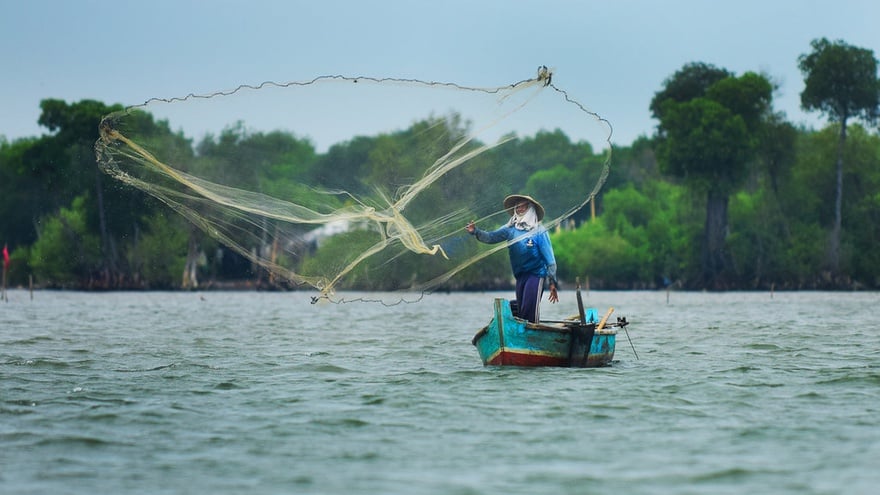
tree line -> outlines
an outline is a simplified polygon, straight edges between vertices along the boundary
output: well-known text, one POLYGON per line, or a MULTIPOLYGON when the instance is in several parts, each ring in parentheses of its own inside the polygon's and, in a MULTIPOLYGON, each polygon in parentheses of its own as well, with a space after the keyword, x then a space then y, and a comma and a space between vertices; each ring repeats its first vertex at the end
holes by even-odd
MULTIPOLYGON (((880 110, 880 85, 874 53, 842 42, 817 39, 797 61, 806 81, 801 106, 827 117, 828 125, 818 130, 796 127, 773 108, 774 83, 769 76, 751 71, 740 75, 703 62, 688 63, 672 74, 656 92, 648 109, 659 124, 654 134, 613 149, 612 174, 596 201, 596 216, 581 210, 552 235, 562 280, 589 279, 591 287, 607 289, 657 288, 673 284, 683 289, 877 289, 880 282, 880 140, 874 127, 880 110)), ((94 147, 101 117, 123 108, 91 100, 70 103, 48 98, 42 101, 39 122, 50 134, 11 141, 0 139, 0 241, 11 250, 9 284, 22 285, 32 276, 39 286, 84 289, 168 289, 217 286, 233 282, 263 287, 284 287, 267 273, 204 234, 149 195, 112 180, 96 167, 94 147)), ((239 123, 196 143, 149 114, 140 112, 133 123, 155 148, 194 164, 195 172, 209 179, 281 197, 312 194, 302 183, 356 192, 409 175, 425 142, 416 140, 439 126, 463 132, 461 120, 429 117, 398 133, 357 137, 318 153, 310 141, 286 132, 249 132, 239 123)), ((560 130, 544 130, 483 154, 479 159, 503 162, 522 191, 540 199, 549 212, 580 201, 578 196, 592 184, 605 152, 572 140, 560 130)), ((493 289, 509 285, 505 253, 499 253, 450 280, 448 289, 493 289)), ((318 249, 288 263, 306 272, 342 250, 369 243, 369 232, 348 232, 325 241, 318 249)), ((436 261, 415 257, 398 260, 391 276, 380 279, 354 274, 341 288, 381 290, 436 261)), ((492 184, 475 172, 455 194, 463 204, 492 184)))

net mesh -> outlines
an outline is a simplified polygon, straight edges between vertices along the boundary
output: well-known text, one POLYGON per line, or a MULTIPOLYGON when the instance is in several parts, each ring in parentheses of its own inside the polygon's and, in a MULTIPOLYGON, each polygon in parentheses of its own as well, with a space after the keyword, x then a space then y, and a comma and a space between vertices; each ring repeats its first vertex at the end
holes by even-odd
POLYGON ((468 286, 462 272, 507 246, 478 244, 463 229, 471 219, 484 228, 495 228, 508 219, 501 202, 508 194, 523 193, 540 199, 548 211, 543 224, 550 230, 578 213, 597 195, 611 170, 611 124, 552 83, 552 72, 542 66, 535 77, 504 86, 482 88, 414 79, 324 76, 306 81, 240 86, 232 90, 177 98, 155 98, 103 118, 96 150, 100 168, 116 179, 156 197, 212 237, 267 272, 276 283, 317 290, 313 300, 344 301, 336 289, 379 287, 395 295, 374 299, 387 304, 418 297, 433 290, 468 286), (143 123, 146 115, 166 117, 168 122, 216 122, 226 126, 216 135, 209 132, 198 147, 174 145, 143 123), (573 145, 560 148, 578 153, 574 161, 554 156, 553 148, 533 146, 538 132, 555 139, 575 139, 573 145), (326 150, 310 149, 316 142, 317 129, 325 129, 326 150), (560 171, 561 160, 570 165, 560 171))

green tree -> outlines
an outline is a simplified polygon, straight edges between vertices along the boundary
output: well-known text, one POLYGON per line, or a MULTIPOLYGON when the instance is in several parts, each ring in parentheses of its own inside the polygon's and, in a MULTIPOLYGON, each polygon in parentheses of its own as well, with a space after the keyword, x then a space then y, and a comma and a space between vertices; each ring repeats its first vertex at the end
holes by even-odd
MULTIPOLYGON (((539 199, 545 207, 549 218, 555 218, 566 214, 571 207, 585 203, 591 193, 593 184, 598 180, 604 164, 604 155, 594 155, 591 145, 585 142, 572 143, 565 134, 558 130, 553 133, 539 133, 539 138, 529 143, 529 148, 540 156, 542 148, 547 159, 540 168, 534 171, 526 180, 524 191, 539 199)), ((586 208, 571 215, 570 218, 576 221, 584 221, 590 219, 590 209, 586 208)))
POLYGON ((631 287, 632 282, 640 278, 639 269, 645 265, 640 259, 639 248, 608 228, 601 217, 571 231, 563 231, 552 235, 552 239, 560 277, 564 280, 572 281, 576 278, 589 279, 591 286, 607 289, 622 289, 631 287))
POLYGON ((144 226, 143 232, 138 241, 129 251, 129 262, 135 275, 133 281, 146 288, 157 289, 165 289, 176 288, 180 287, 180 278, 186 262, 187 246, 189 231, 182 216, 176 215, 168 215, 163 212, 157 212, 143 220, 144 226))
POLYGON ((752 73, 747 73, 740 77, 734 77, 726 71, 704 64, 688 64, 665 82, 665 88, 656 94, 650 106, 660 123, 658 130, 658 159, 662 173, 682 180, 692 190, 706 194, 706 217, 701 258, 703 286, 722 288, 727 282, 722 278, 730 263, 724 244, 728 231, 728 204, 730 195, 743 183, 748 174, 748 164, 754 157, 761 120, 770 108, 772 87, 765 77, 752 73))
POLYGON ((695 270, 690 260, 698 259, 697 243, 692 241, 697 238, 700 227, 700 219, 691 206, 686 188, 663 181, 657 181, 637 189, 632 185, 611 190, 605 193, 603 219, 608 228, 629 242, 638 252, 638 269, 639 279, 632 282, 667 284, 686 278, 695 270))
POLYGON ((81 196, 74 199, 70 208, 61 208, 57 214, 46 217, 40 221, 37 240, 32 246, 29 263, 38 281, 63 287, 72 286, 90 286, 99 270, 101 261, 100 240, 88 227, 88 215, 86 198, 81 196))
MULTIPOLYGON (((49 99, 42 101, 39 123, 51 132, 34 142, 23 156, 23 164, 29 175, 43 185, 44 202, 36 206, 31 214, 36 217, 51 216, 60 208, 72 203, 74 198, 82 198, 86 221, 85 227, 100 238, 100 267, 96 275, 90 273, 82 283, 105 288, 120 287, 130 283, 133 273, 127 262, 127 251, 139 236, 141 219, 156 207, 157 203, 141 192, 106 178, 96 163, 95 148, 99 125, 105 116, 123 110, 120 105, 109 106, 95 100, 84 100, 69 104, 61 100, 49 99)), ((144 112, 136 111, 127 116, 126 131, 136 133, 140 141, 154 150, 162 150, 165 156, 173 149, 175 157, 192 153, 189 141, 170 132, 166 122, 154 122, 152 116, 144 112)))
POLYGON ((573 204, 581 203, 589 191, 584 191, 585 181, 582 181, 576 172, 562 164, 558 164, 552 167, 535 172, 529 179, 524 190, 529 192, 532 196, 539 198, 549 215, 548 219, 561 215, 573 204))
MULTIPOLYGON (((12 143, 0 143, 0 190, 3 194, 0 200, 0 210, 10 230, 4 238, 15 244, 35 242, 36 234, 34 227, 38 219, 56 213, 59 208, 69 206, 74 198, 87 192, 86 201, 99 202, 102 192, 100 175, 95 164, 94 143, 97 138, 98 123, 103 115, 120 107, 109 107, 92 99, 69 105, 62 100, 48 99, 41 102, 41 114, 38 122, 50 131, 49 135, 18 140, 12 143)), ((89 219, 97 225, 97 208, 86 209, 96 214, 89 219)))
POLYGON ((266 179, 275 180, 282 178, 293 181, 301 181, 309 176, 316 160, 316 153, 311 142, 281 131, 251 133, 247 130, 241 121, 224 129, 218 137, 208 135, 197 145, 197 153, 200 159, 192 170, 208 179, 225 185, 263 193, 261 187, 266 179))
POLYGON ((788 217, 782 200, 792 189, 792 170, 796 162, 799 133, 795 127, 785 120, 782 113, 770 113, 758 125, 757 148, 748 183, 731 197, 730 210, 730 234, 727 240, 727 247, 731 255, 731 274, 737 287, 753 289, 785 286, 784 282, 792 277, 792 272, 787 269, 785 247, 792 241, 792 230, 790 226, 793 219, 788 217))
POLYGON ((534 136, 517 138, 512 142, 493 150, 493 161, 504 164, 506 176, 502 184, 507 190, 501 191, 504 195, 516 193, 522 193, 530 177, 537 172, 562 165, 571 170, 575 169, 580 160, 592 156, 592 149, 588 144, 580 145, 573 145, 569 137, 562 130, 557 129, 553 131, 539 131, 534 136))
POLYGON ((36 239, 37 233, 34 226, 40 216, 50 211, 45 205, 46 200, 42 181, 32 173, 31 166, 27 159, 30 149, 40 140, 37 138, 24 138, 10 143, 0 139, 0 242, 8 244, 10 250, 33 243, 36 239))
POLYGON ((682 103, 704 96, 707 92, 710 86, 723 79, 734 76, 731 72, 724 69, 718 68, 713 65, 700 62, 694 62, 684 66, 664 82, 664 87, 655 95, 650 104, 650 109, 653 117, 661 121, 661 125, 658 128, 658 134, 662 139, 665 130, 662 125, 662 121, 666 108, 668 108, 669 102, 682 103))
POLYGON ((372 149, 376 146, 376 138, 372 137, 361 136, 353 138, 349 141, 332 145, 324 154, 318 156, 312 173, 313 183, 322 185, 327 188, 346 191, 356 196, 361 196, 368 190, 363 181, 363 168, 367 162, 372 149))
POLYGON ((766 176, 770 188, 774 195, 778 195, 780 182, 789 175, 796 160, 796 144, 798 132, 796 128, 779 114, 770 114, 761 127, 761 133, 757 155, 762 170, 766 176))
POLYGON ((629 146, 615 146, 613 154, 613 171, 605 185, 605 189, 608 190, 632 184, 638 188, 644 185, 648 185, 662 180, 656 157, 654 140, 644 136, 640 136, 629 146))
POLYGON ((47 99, 40 102, 41 112, 38 123, 48 129, 51 134, 40 139, 29 151, 27 161, 33 173, 38 176, 46 187, 47 203, 42 206, 38 213, 43 215, 71 202, 74 197, 81 197, 88 202, 84 209, 88 213, 87 226, 98 231, 101 240, 102 256, 101 278, 106 282, 112 278, 111 273, 117 270, 118 255, 112 244, 112 237, 107 228, 107 209, 105 203, 106 188, 101 174, 96 164, 94 144, 98 137, 98 126, 103 116, 122 109, 119 105, 109 106, 94 100, 85 100, 69 104, 59 99, 47 99))
MULTIPOLYGON (((233 125, 224 129, 218 137, 206 136, 197 146, 198 157, 188 167, 196 175, 224 185, 269 195, 307 207, 315 207, 319 194, 301 184, 312 176, 317 156, 311 141, 280 131, 250 133, 241 121, 233 125)), ((273 220, 263 218, 255 225, 250 218, 238 222, 233 240, 245 249, 267 257, 274 262, 278 260, 278 244, 272 241, 272 235, 278 235, 281 226, 273 220)), ((202 253, 201 246, 207 242, 205 233, 190 227, 187 248, 188 255, 184 267, 183 285, 187 288, 197 287, 197 280, 195 276, 202 253)), ((253 273, 250 269, 242 270, 243 266, 250 267, 250 263, 245 263, 240 254, 223 248, 224 274, 232 277, 249 276, 253 273)), ((261 280, 268 273, 259 269, 255 274, 261 280)))
MULTIPOLYGON (((156 263, 162 263, 179 255, 174 250, 176 246, 172 241, 163 247, 160 242, 153 242, 155 232, 181 228, 183 222, 163 203, 141 190, 126 186, 114 180, 105 179, 104 201, 106 212, 106 229, 110 239, 105 251, 115 258, 113 278, 116 285, 123 287, 168 287, 161 270, 155 268, 156 263)), ((172 132, 168 120, 155 120, 151 114, 140 110, 128 112, 124 118, 124 132, 166 163, 177 164, 192 164, 194 155, 192 141, 180 132, 172 132)), ((128 170, 134 174, 136 170, 128 170)))
POLYGON ((843 230, 841 241, 841 271, 847 278, 842 281, 856 287, 877 287, 880 283, 880 253, 876 247, 880 244, 880 174, 880 137, 875 133, 870 133, 863 127, 857 124, 850 124, 844 158, 847 166, 843 181, 847 186, 847 193, 842 201, 843 230))
POLYGON ((839 125, 839 132, 835 173, 835 198, 834 215, 829 246, 829 267, 835 275, 839 273, 842 214, 844 151, 847 134, 847 125, 850 119, 859 118, 869 123, 875 122, 880 112, 880 81, 877 74, 878 61, 871 50, 851 46, 840 40, 833 42, 822 38, 811 41, 813 52, 799 56, 798 65, 805 78, 805 88, 801 94, 801 105, 806 110, 818 111, 839 125))

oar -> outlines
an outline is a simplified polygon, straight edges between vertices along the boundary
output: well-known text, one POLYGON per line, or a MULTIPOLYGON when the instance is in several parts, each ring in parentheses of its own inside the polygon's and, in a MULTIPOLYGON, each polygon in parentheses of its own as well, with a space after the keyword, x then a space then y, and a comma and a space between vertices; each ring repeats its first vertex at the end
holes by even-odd
POLYGON ((601 330, 604 326, 605 325, 607 320, 610 316, 614 310, 614 308, 610 307, 608 311, 602 319, 597 327, 597 330, 601 330))

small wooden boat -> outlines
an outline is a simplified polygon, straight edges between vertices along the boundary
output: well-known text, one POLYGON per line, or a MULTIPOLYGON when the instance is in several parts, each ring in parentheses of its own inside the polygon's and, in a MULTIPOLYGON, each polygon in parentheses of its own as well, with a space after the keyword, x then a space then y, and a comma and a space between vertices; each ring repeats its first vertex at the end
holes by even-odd
POLYGON ((484 365, 517 366, 597 367, 610 365, 614 356, 617 331, 628 324, 625 318, 618 318, 616 322, 607 322, 613 308, 599 321, 595 308, 585 311, 578 291, 579 315, 562 321, 544 321, 533 323, 514 316, 510 302, 502 298, 494 299, 494 316, 488 325, 478 331, 472 341, 476 347, 484 365))

